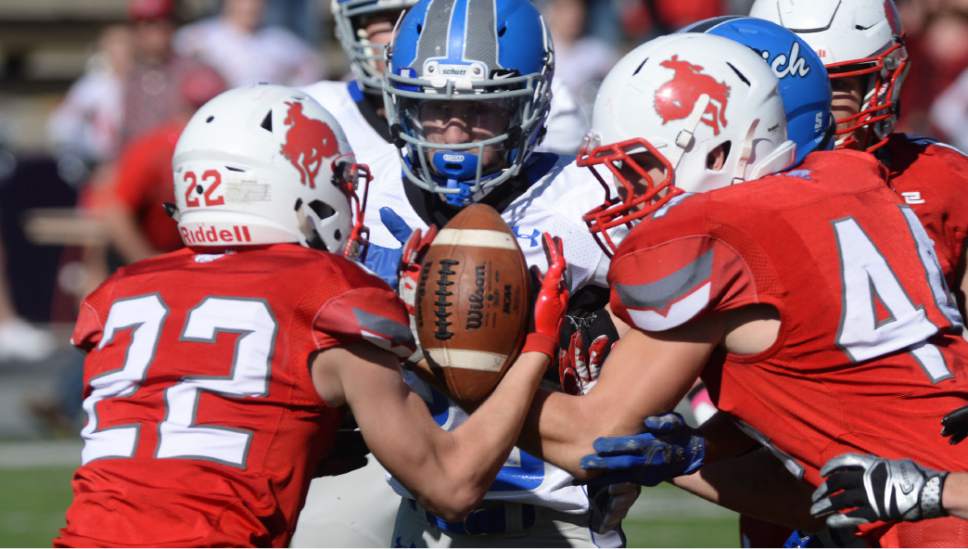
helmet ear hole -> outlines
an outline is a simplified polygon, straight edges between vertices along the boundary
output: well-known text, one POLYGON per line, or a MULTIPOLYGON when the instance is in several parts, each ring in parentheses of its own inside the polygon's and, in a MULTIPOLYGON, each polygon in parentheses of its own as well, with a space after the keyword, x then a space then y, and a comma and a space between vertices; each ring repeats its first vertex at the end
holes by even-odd
POLYGON ((334 232, 334 236, 333 234, 335 240, 340 241, 342 237, 341 231, 338 229, 337 228, 334 232))
POLYGON ((731 141, 726 141, 718 146, 708 153, 706 160, 706 168, 710 170, 718 170, 722 169, 729 157, 731 149, 731 141))
POLYGON ((309 202, 308 206, 319 218, 321 220, 328 218, 336 213, 335 209, 328 204, 318 199, 309 202))

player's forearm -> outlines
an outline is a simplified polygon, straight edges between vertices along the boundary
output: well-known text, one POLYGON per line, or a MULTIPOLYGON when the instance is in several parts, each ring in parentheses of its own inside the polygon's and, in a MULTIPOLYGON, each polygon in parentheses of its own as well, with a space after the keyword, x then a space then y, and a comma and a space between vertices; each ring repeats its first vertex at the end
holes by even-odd
POLYGON ((815 519, 809 514, 811 487, 790 474, 779 460, 764 447, 742 456, 705 465, 695 473, 674 479, 673 484, 709 501, 743 514, 770 522, 813 533, 823 527, 822 522, 815 519))
POLYGON ((942 505, 949 514, 960 518, 968 520, 968 472, 951 472, 946 479, 942 495, 942 505))
POLYGON ((495 390, 467 420, 450 434, 452 441, 444 444, 437 458, 441 464, 447 489, 453 492, 456 485, 459 493, 453 498, 459 503, 456 509, 450 509, 448 514, 464 514, 480 501, 496 477, 517 439, 537 388, 549 362, 548 356, 540 353, 529 352, 522 354, 509 370, 495 390))
POLYGON ((580 397, 558 392, 539 390, 527 418, 518 443, 520 447, 565 470, 578 479, 585 480, 589 477, 589 473, 580 467, 580 461, 583 456, 592 453, 592 443, 597 436, 602 436, 608 428, 600 421, 604 417, 590 409, 588 396, 580 397))
POLYGON ((108 229, 112 242, 127 263, 132 263, 156 255, 156 251, 142 234, 133 217, 128 211, 113 205, 102 212, 102 217, 108 229))

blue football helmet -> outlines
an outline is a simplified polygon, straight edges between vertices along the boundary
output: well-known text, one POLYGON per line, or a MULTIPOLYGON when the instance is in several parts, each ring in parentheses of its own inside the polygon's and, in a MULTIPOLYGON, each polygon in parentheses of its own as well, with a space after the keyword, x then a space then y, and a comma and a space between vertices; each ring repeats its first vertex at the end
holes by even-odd
POLYGON ((740 43, 759 53, 770 66, 779 80, 779 89, 787 119, 788 138, 796 143, 796 164, 800 163, 806 155, 815 150, 830 150, 833 146, 833 119, 831 111, 831 92, 827 72, 821 60, 807 43, 790 30, 771 22, 753 17, 725 16, 703 20, 683 28, 679 32, 697 32, 718 35, 740 43))
POLYGON ((518 174, 534 148, 541 140, 550 106, 554 59, 551 38, 542 16, 528 0, 420 0, 400 19, 389 53, 389 64, 384 84, 384 100, 393 138, 398 146, 407 150, 403 170, 406 180, 428 191, 440 194, 449 204, 461 206, 477 201, 499 185, 518 174), (444 118, 458 112, 493 113, 501 123, 493 136, 458 144, 433 143, 427 139, 421 118, 433 113, 444 118), (497 160, 486 167, 482 161, 487 147, 495 148, 497 160))
POLYGON ((385 47, 371 43, 365 28, 367 20, 372 17, 386 14, 396 20, 400 13, 415 4, 417 0, 332 0, 331 8, 335 23, 335 34, 350 62, 350 67, 354 77, 368 93, 382 94, 383 70, 381 63, 386 60, 385 47))

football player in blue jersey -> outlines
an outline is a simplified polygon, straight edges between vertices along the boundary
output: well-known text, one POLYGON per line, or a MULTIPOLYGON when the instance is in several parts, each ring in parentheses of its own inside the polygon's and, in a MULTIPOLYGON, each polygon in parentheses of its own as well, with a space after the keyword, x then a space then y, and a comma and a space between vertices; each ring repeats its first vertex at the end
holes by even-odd
MULTIPOLYGON (((511 227, 529 265, 544 266, 545 258, 536 235, 544 231, 562 237, 576 302, 587 301, 591 309, 601 308, 609 259, 587 231, 582 216, 588 205, 603 198, 605 192, 588 173, 563 156, 537 151, 547 130, 555 66, 551 39, 543 18, 528 0, 420 0, 400 19, 389 53, 383 93, 393 141, 401 148, 402 177, 378 173, 367 204, 370 212, 391 211, 413 235, 403 254, 399 294, 412 305, 422 249, 428 244, 434 226, 442 227, 468 204, 483 203, 494 207, 511 227)), ((637 486, 627 486, 625 491, 603 488, 600 499, 585 486, 573 485, 571 476, 521 450, 514 450, 482 504, 463 523, 453 523, 428 513, 395 480, 393 484, 403 497, 392 542, 402 546, 501 545, 618 546, 624 543, 617 520, 637 494, 637 486)), ((442 428, 451 429, 467 419, 464 411, 414 377, 411 384, 423 394, 442 428)), ((388 249, 398 245, 397 226, 385 215, 368 220, 371 244, 388 249)), ((369 257, 367 263, 375 270, 383 268, 369 257)))

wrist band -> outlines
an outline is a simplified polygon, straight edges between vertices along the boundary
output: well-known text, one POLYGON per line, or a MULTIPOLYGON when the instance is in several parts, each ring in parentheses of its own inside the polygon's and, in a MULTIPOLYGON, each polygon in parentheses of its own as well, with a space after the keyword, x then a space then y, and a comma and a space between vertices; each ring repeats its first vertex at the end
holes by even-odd
POLYGON ((524 345, 522 349, 522 353, 527 352, 538 352, 544 354, 551 359, 556 353, 558 345, 557 338, 551 337, 540 333, 532 332, 527 335, 524 345))

